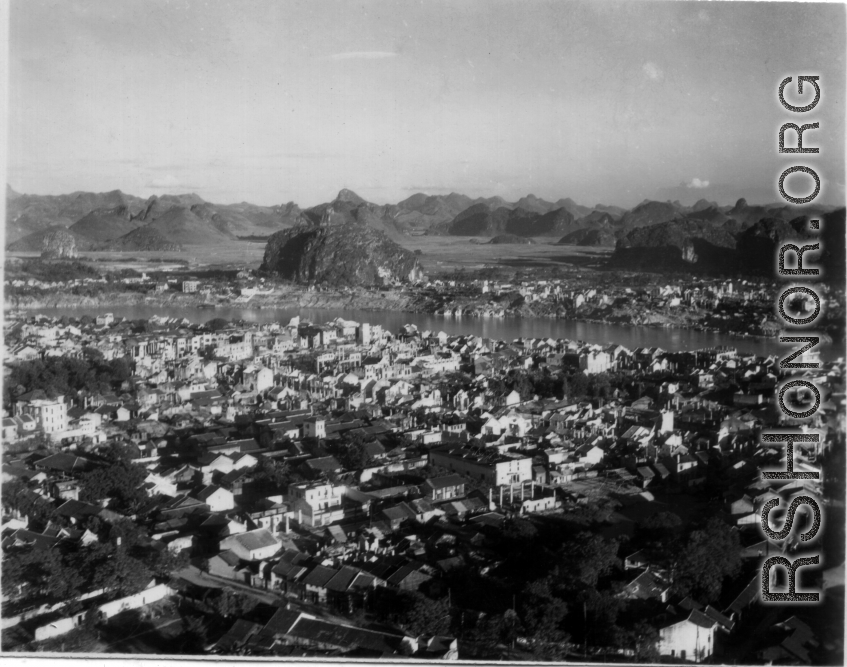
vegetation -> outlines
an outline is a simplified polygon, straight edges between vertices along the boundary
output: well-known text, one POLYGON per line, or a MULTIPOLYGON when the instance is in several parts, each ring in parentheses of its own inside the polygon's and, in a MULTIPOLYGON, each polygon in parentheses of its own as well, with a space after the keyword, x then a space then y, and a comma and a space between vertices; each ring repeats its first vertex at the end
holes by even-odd
POLYGON ((712 517, 702 529, 692 531, 679 556, 674 584, 675 592, 682 596, 690 595, 703 604, 715 601, 720 595, 725 579, 735 577, 739 572, 741 567, 739 538, 737 533, 718 518, 712 517))
POLYGON ((6 278, 10 280, 18 279, 22 280, 33 279, 45 282, 65 282, 73 280, 96 279, 101 278, 101 273, 87 263, 79 260, 71 261, 65 260, 55 261, 36 259, 32 259, 16 263, 12 263, 8 265, 6 278))
POLYGON ((49 397, 74 394, 83 389, 93 392, 112 392, 132 377, 132 365, 130 359, 125 357, 107 361, 99 351, 93 348, 85 348, 81 359, 66 357, 47 357, 43 360, 37 360, 26 362, 13 366, 4 385, 3 403, 8 407, 17 397, 29 392, 41 390, 49 397))
POLYGON ((80 499, 84 501, 95 502, 105 498, 112 499, 114 510, 126 514, 134 514, 147 499, 147 495, 142 485, 146 477, 146 472, 144 468, 124 460, 113 462, 80 475, 80 499))

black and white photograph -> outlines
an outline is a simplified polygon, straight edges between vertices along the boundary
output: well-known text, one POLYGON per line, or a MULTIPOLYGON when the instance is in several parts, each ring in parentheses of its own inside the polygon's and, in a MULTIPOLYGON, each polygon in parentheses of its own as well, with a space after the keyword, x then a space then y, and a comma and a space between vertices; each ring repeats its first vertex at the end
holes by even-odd
POLYGON ((6 59, 2 60, 3 160, 2 471, 0 653, 14 663, 268 662, 844 665, 845 541, 845 134, 847 6, 844 2, 759 2, 643 0, 5 0, 0 7, 6 59))

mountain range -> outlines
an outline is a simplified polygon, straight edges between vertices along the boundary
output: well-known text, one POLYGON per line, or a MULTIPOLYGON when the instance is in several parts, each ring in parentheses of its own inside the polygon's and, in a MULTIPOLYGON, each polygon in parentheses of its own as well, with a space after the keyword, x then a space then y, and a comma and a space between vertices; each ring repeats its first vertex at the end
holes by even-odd
POLYGON ((370 203, 349 189, 342 189, 332 201, 303 209, 293 202, 275 206, 259 206, 245 202, 225 205, 209 203, 195 194, 153 196, 146 199, 116 191, 104 193, 77 192, 55 196, 19 194, 7 186, 6 241, 10 250, 40 251, 45 236, 60 229, 73 235, 78 250, 175 251, 191 245, 221 245, 243 238, 265 239, 282 230, 294 228, 350 227, 377 231, 402 244, 404 237, 421 234, 512 238, 553 237, 568 245, 617 246, 612 263, 623 268, 675 266, 721 269, 723 265, 717 255, 729 248, 735 249, 746 230, 766 219, 788 224, 804 216, 822 216, 832 211, 832 207, 769 205, 749 205, 745 198, 726 206, 702 199, 689 207, 674 201, 645 200, 631 209, 599 204, 588 208, 567 197, 550 202, 530 194, 511 203, 500 197, 473 198, 455 192, 445 195, 415 194, 395 204, 370 203))

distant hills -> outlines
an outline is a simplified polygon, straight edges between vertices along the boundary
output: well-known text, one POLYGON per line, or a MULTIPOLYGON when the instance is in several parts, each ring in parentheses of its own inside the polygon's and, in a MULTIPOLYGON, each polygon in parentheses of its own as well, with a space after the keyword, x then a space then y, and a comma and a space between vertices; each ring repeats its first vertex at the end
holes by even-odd
POLYGON ((45 233, 64 228, 74 235, 79 250, 132 250, 147 251, 180 249, 187 245, 213 245, 230 242, 242 236, 268 237, 275 232, 302 223, 302 212, 296 204, 290 203, 272 207, 263 207, 245 202, 227 205, 212 204, 193 194, 155 196, 144 199, 116 191, 105 193, 78 192, 56 196, 18 194, 7 186, 6 243, 10 250, 39 250, 45 233))
MULTIPOLYGON (((688 207, 674 201, 645 200, 631 209, 601 204, 589 207, 564 197, 552 202, 529 194, 511 203, 500 197, 474 198, 455 192, 445 195, 415 194, 395 204, 374 204, 345 188, 331 201, 301 210, 295 202, 265 207, 244 202, 224 205, 207 202, 196 194, 166 195, 144 199, 117 190, 105 193, 78 192, 55 196, 19 194, 7 186, 6 242, 9 250, 40 251, 45 236, 62 229, 73 235, 77 250, 163 251, 183 249, 187 246, 228 244, 240 238, 267 238, 283 230, 315 230, 329 227, 363 229, 381 233, 401 245, 411 235, 477 236, 497 239, 496 243, 538 237, 557 238, 559 244, 616 247, 610 265, 638 270, 664 270, 721 271, 741 266, 742 270, 756 270, 762 233, 780 236, 800 226, 798 219, 832 214, 832 207, 775 205, 749 205, 745 198, 727 206, 703 199, 688 207), (752 260, 746 265, 737 258, 740 252, 751 253, 752 260)), ((843 239, 834 239, 833 244, 843 246, 843 239)))
POLYGON ((735 215, 722 223, 700 219, 695 216, 683 216, 656 224, 634 228, 619 238, 609 262, 608 267, 656 272, 681 271, 692 273, 734 273, 772 275, 778 246, 785 241, 821 241, 822 252, 809 254, 805 261, 809 266, 822 267, 827 281, 843 282, 845 274, 845 238, 844 233, 845 209, 830 210, 810 208, 800 216, 794 207, 750 207, 741 199, 727 215, 735 215), (821 232, 810 232, 807 221, 812 218, 820 218, 821 232), (765 216, 752 222, 759 215, 765 216))

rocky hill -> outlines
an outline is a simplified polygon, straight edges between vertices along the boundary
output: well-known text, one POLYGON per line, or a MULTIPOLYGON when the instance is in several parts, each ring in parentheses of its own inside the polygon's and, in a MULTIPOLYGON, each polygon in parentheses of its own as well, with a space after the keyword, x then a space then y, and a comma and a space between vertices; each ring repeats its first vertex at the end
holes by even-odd
POLYGON ((121 237, 98 245, 95 250, 118 251, 137 251, 141 252, 162 251, 180 251, 184 250, 183 246, 164 237, 160 230, 151 225, 144 225, 121 237))
POLYGON ((806 264, 823 268, 825 280, 843 282, 845 273, 845 241, 844 230, 845 208, 823 214, 814 212, 788 221, 775 217, 765 217, 745 228, 734 218, 719 226, 697 219, 681 219, 631 230, 617 242, 608 267, 660 272, 667 271, 682 271, 712 273, 735 273, 751 275, 775 275, 775 264, 779 245, 788 241, 812 243, 819 239, 823 247, 821 253, 808 254, 806 264), (821 232, 809 231, 808 220, 812 217, 820 217, 821 232))
POLYGON ((93 210, 68 228, 76 234, 86 238, 96 243, 114 240, 130 232, 145 223, 134 218, 129 207, 123 205, 113 208, 102 208, 93 210))
POLYGON ((595 246, 608 247, 614 247, 616 243, 617 239, 614 232, 608 229, 579 229, 564 236, 558 242, 559 245, 595 246))
POLYGON ((112 209, 122 206, 126 207, 134 214, 143 209, 144 199, 125 194, 118 190, 105 193, 94 193, 78 192, 62 195, 37 195, 19 194, 7 187, 7 194, 11 191, 14 196, 7 197, 6 210, 6 243, 12 243, 34 232, 41 231, 50 227, 69 227, 83 217, 96 209, 112 209))
POLYGON ((8 245, 8 250, 16 252, 41 252, 43 249, 44 239, 56 231, 62 231, 74 236, 75 240, 75 247, 77 251, 89 250, 93 248, 93 243, 89 240, 72 232, 61 226, 52 226, 45 229, 34 232, 13 242, 8 245))
POLYGON ((507 231, 524 236, 557 236, 575 229, 580 225, 576 222, 574 214, 563 207, 552 210, 537 217, 515 222, 507 231))
POLYGON ((540 213, 520 208, 510 209, 504 206, 493 210, 485 203, 477 203, 456 216, 451 222, 441 225, 436 231, 455 236, 494 236, 505 234, 528 237, 543 236, 557 236, 572 230, 576 227, 574 216, 562 207, 545 213, 540 213))
POLYGON ((347 189, 342 189, 333 201, 303 210, 303 220, 311 225, 328 226, 351 226, 364 227, 383 232, 395 238, 401 236, 401 231, 396 222, 397 205, 379 205, 368 202, 353 192, 347 189))
POLYGON ((454 219, 459 213, 473 205, 474 201, 465 195, 454 193, 444 196, 430 196, 422 193, 418 193, 397 203, 397 210, 394 217, 397 226, 405 231, 424 231, 454 219))
POLYGON ((660 272, 665 271, 710 272, 735 270, 736 265, 735 238, 725 230, 700 221, 688 220, 675 220, 633 229, 617 242, 614 253, 609 262, 610 267, 660 272))
POLYGON ((64 229, 57 229, 50 232, 43 237, 41 259, 72 259, 77 257, 76 240, 73 234, 64 229))
POLYGON ((654 225, 672 220, 678 218, 683 211, 683 207, 671 202, 645 201, 626 213, 625 212, 620 221, 621 226, 629 228, 642 227, 654 225))
POLYGON ((598 204, 594 206, 594 210, 611 214, 615 219, 621 218, 626 211, 627 210, 620 207, 611 205, 598 204))
POLYGON ((108 193, 76 193, 58 196, 22 195, 7 187, 7 241, 9 249, 39 250, 44 231, 64 228, 69 229, 76 239, 78 249, 96 248, 127 237, 119 246, 127 250, 148 250, 179 246, 183 244, 204 245, 230 242, 238 236, 268 237, 275 232, 302 223, 302 213, 295 203, 271 207, 262 207, 247 203, 218 205, 207 202, 195 194, 153 196, 146 200, 116 191, 108 193), (139 228, 152 224, 156 233, 130 234, 139 228))
POLYGON ((306 284, 322 284, 335 287, 344 286, 378 286, 396 282, 415 281, 423 278, 423 272, 413 253, 394 242, 384 233, 363 225, 328 224, 314 226, 303 226, 279 232, 269 238, 263 258, 262 270, 279 274, 283 278, 306 284))

